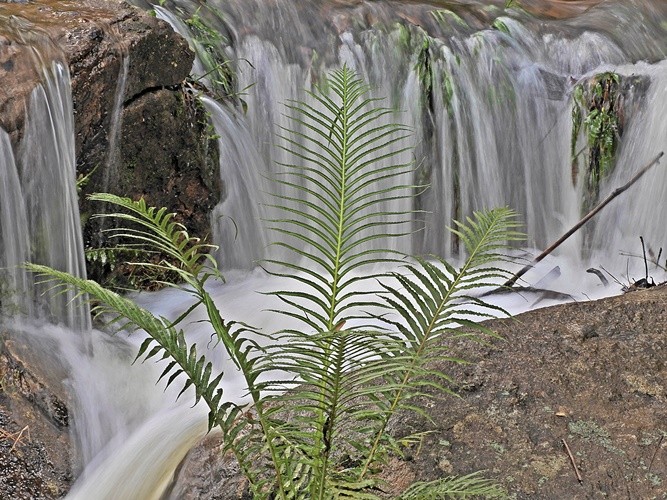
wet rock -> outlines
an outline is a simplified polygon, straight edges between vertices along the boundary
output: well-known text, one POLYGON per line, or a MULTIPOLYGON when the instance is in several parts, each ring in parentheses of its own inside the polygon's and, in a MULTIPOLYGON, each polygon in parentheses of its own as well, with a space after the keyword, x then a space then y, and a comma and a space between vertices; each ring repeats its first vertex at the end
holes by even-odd
MULTIPOLYGON (((82 176, 89 176, 80 198, 85 246, 94 248, 106 245, 99 222, 89 217, 100 210, 85 199, 85 194, 102 191, 135 198, 145 195, 152 204, 183 212, 179 219, 193 235, 204 237, 210 233, 208 214, 220 197, 217 147, 202 109, 194 104, 182 85, 192 66, 194 56, 183 39, 166 23, 126 3, 115 0, 95 0, 83 3, 48 0, 36 0, 23 5, 0 4, 0 125, 9 133, 15 148, 20 144, 25 116, 25 102, 41 78, 41 61, 59 61, 70 68, 75 122, 77 171, 82 176)), ((93 263, 89 273, 98 278, 107 274, 110 269, 93 263)))
POLYGON ((72 480, 70 463, 67 410, 56 388, 39 377, 30 366, 17 357, 9 344, 1 343, 0 348, 0 471, 0 498, 15 499, 41 499, 62 497, 68 490, 72 480))
MULTIPOLYGON (((433 415, 433 423, 414 414, 401 413, 392 422, 391 431, 396 436, 428 431, 422 444, 406 451, 406 460, 393 459, 381 476, 389 482, 384 489, 396 493, 405 488, 406 481, 425 480, 483 470, 485 476, 500 483, 516 499, 662 498, 667 487, 667 338, 663 330, 667 317, 667 285, 593 302, 566 304, 526 313, 510 319, 489 321, 487 325, 503 337, 486 345, 460 340, 451 343, 451 355, 472 361, 471 365, 439 367, 453 377, 458 398, 438 394, 418 402, 433 415), (568 443, 583 481, 578 481, 563 442, 568 443)), ((183 497, 206 499, 239 499, 239 491, 220 492, 215 478, 233 472, 234 463, 218 458, 217 467, 211 464, 211 453, 220 445, 210 439, 193 451, 182 469, 176 487, 183 497), (210 480, 205 478, 208 469, 218 471, 210 480)))
MULTIPOLYGON (((210 234, 210 222, 209 215, 219 200, 220 180, 217 152, 204 112, 196 100, 185 93, 162 89, 145 93, 128 103, 124 109, 120 141, 122 145, 114 172, 113 180, 106 185, 99 185, 105 181, 97 177, 85 188, 85 192, 109 192, 134 198, 144 197, 148 205, 168 208, 177 214, 177 220, 185 225, 191 234, 204 238, 210 234)), ((89 277, 117 285, 125 284, 132 270, 119 263, 107 262, 103 264, 99 262, 89 263, 89 277)), ((99 225, 92 220, 84 226, 84 239, 88 248, 104 247, 106 243, 99 225)), ((144 288, 150 285, 151 277, 132 277, 130 285, 144 288)), ((86 213, 101 213, 105 207, 93 206, 86 201, 81 201, 86 213)))

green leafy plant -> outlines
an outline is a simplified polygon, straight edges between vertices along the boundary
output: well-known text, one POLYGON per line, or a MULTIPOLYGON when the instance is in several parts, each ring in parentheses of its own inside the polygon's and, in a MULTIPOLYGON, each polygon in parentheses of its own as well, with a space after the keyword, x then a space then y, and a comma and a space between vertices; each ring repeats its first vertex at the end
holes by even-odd
POLYGON ((586 87, 582 83, 575 85, 573 93, 571 152, 573 167, 573 178, 579 173, 579 157, 585 150, 586 154, 585 177, 585 199, 583 211, 587 212, 597 201, 600 184, 613 170, 616 160, 616 150, 622 130, 621 117, 622 111, 618 93, 620 81, 619 75, 609 72, 596 75, 586 87), (578 145, 583 139, 584 144, 580 149, 578 145))
MULTIPOLYGON (((231 62, 225 55, 223 48, 226 44, 224 37, 216 30, 212 28, 210 24, 202 14, 200 6, 192 15, 184 17, 185 22, 192 32, 195 51, 205 69, 205 75, 192 77, 194 81, 205 80, 211 88, 214 93, 227 98, 236 96, 236 75, 231 62)), ((208 10, 219 16, 210 6, 208 10)))
MULTIPOLYGON (((412 173, 412 164, 399 161, 409 129, 390 121, 393 113, 368 96, 368 88, 347 66, 331 75, 326 89, 311 93, 309 102, 288 102, 293 126, 283 131, 284 147, 295 159, 275 181, 284 189, 273 207, 284 215, 268 221, 279 237, 275 244, 294 258, 268 259, 264 264, 269 273, 296 283, 299 291, 280 290, 273 293, 284 306, 274 312, 292 319, 301 326, 265 335, 244 324, 224 319, 206 289, 207 280, 220 277, 208 245, 192 237, 163 209, 148 208, 145 203, 106 194, 93 195, 93 199, 114 204, 120 211, 103 216, 123 219, 131 228, 111 230, 130 249, 146 248, 168 256, 169 261, 136 264, 169 270, 180 278, 165 285, 182 288, 197 300, 174 321, 160 318, 97 284, 43 266, 28 265, 57 286, 72 287, 100 301, 96 312, 111 316, 117 328, 145 330, 147 336, 136 358, 164 358, 167 364, 160 377, 169 385, 184 380, 181 395, 190 387, 209 407, 209 427, 218 426, 223 432, 225 449, 234 453, 255 498, 308 499, 353 498, 374 499, 382 486, 377 474, 391 454, 401 454, 401 444, 412 437, 389 435, 388 424, 399 411, 419 411, 415 398, 449 392, 447 374, 433 368, 433 362, 461 362, 449 356, 446 339, 463 335, 474 338, 492 333, 472 320, 503 311, 473 295, 478 288, 508 277, 496 264, 505 259, 506 242, 520 238, 514 212, 505 208, 478 213, 453 228, 468 253, 459 268, 442 259, 410 259, 386 249, 386 241, 410 234, 412 209, 388 209, 387 200, 408 200, 422 188, 402 181, 412 173), (213 334, 245 380, 249 403, 226 402, 219 385, 223 375, 192 346, 180 326, 196 307, 204 307, 213 334), (406 267, 402 272, 385 273, 376 269, 400 263, 406 267), (377 293, 370 295, 358 287, 365 281, 377 293)), ((475 474, 414 485, 400 498, 501 497, 504 493, 492 483, 475 474)))
POLYGON ((238 90, 237 66, 236 61, 230 60, 224 49, 229 45, 227 38, 221 34, 219 27, 224 21, 222 12, 213 6, 204 4, 197 7, 194 11, 164 0, 160 0, 154 10, 163 9, 167 12, 173 12, 184 24, 183 33, 195 55, 200 66, 196 67, 196 72, 191 73, 183 84, 183 90, 197 97, 203 94, 212 95, 214 98, 240 105, 243 110, 247 110, 247 102, 242 98, 247 88, 238 90))

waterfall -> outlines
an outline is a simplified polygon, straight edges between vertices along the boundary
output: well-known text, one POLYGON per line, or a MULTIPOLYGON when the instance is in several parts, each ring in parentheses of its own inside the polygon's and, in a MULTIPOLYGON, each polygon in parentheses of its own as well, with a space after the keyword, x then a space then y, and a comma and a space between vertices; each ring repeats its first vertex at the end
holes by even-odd
POLYGON ((9 316, 17 312, 23 312, 27 315, 31 315, 33 307, 28 274, 19 267, 25 262, 29 255, 29 236, 26 230, 28 225, 25 205, 17 168, 8 134, 0 129, 0 189, 2 194, 0 198, 0 226, 2 230, 2 265, 3 275, 1 300, 3 315, 9 316))
MULTIPOLYGON (((258 177, 271 177, 289 157, 281 148, 287 144, 279 138, 281 127, 292 127, 285 115, 284 102, 307 99, 307 92, 325 80, 327 72, 346 63, 373 85, 373 97, 386 97, 385 104, 398 110, 394 119, 414 127, 415 181, 432 185, 413 208, 428 211, 423 230, 399 250, 419 254, 455 255, 459 246, 446 229, 452 219, 461 219, 480 209, 509 204, 524 217, 529 247, 544 248, 571 227, 582 215, 582 182, 573 182, 571 151, 573 87, 590 76, 606 71, 642 75, 651 82, 641 105, 624 109, 628 126, 620 146, 615 173, 601 184, 605 193, 624 183, 644 160, 667 148, 659 114, 664 98, 664 64, 657 62, 667 54, 664 32, 651 2, 609 2, 572 19, 540 22, 520 10, 450 6, 452 10, 370 2, 352 6, 297 4, 288 0, 269 1, 211 1, 212 16, 199 13, 226 38, 224 50, 236 67, 239 89, 245 89, 246 115, 222 107, 211 112, 225 151, 222 178, 229 195, 216 211, 216 220, 225 215, 231 232, 218 231, 217 243, 223 246, 225 267, 248 266, 270 239, 255 223, 259 212, 263 210, 265 185, 258 177), (230 172, 233 164, 245 180, 239 192, 239 176, 230 172)), ((654 215, 663 197, 656 193, 652 205, 636 205, 632 191, 616 203, 615 212, 625 214, 625 219, 608 213, 596 221, 591 242, 576 234, 558 253, 562 255, 596 254, 598 250, 622 252, 641 235, 657 246, 667 244, 667 240, 654 215)), ((194 45, 197 44, 187 25, 165 8, 155 9, 194 45)), ((194 4, 178 2, 182 18, 194 13, 194 4)), ((198 75, 206 72, 200 60, 193 69, 198 75)))
POLYGON ((3 247, 2 264, 9 276, 4 294, 9 296, 7 303, 28 317, 35 315, 48 320, 61 323, 75 330, 84 331, 90 329, 90 313, 85 300, 72 291, 61 293, 45 293, 49 286, 37 286, 32 283, 33 279, 20 269, 21 263, 29 261, 47 265, 80 276, 86 276, 75 180, 74 128, 69 73, 64 64, 55 62, 43 68, 43 82, 32 91, 29 99, 22 141, 17 152, 13 151, 7 133, 0 131, 0 143, 3 171, 1 175, 2 201, 0 217, 3 247), (12 295, 17 303, 13 304, 12 295))
MULTIPOLYGON (((661 218, 667 202, 667 166, 663 157, 661 164, 648 172, 641 181, 641 185, 624 194, 625 198, 601 213, 596 225, 594 239, 602 249, 621 250, 625 253, 641 255, 641 247, 638 237, 643 236, 653 255, 657 254, 660 248, 667 248, 667 226, 661 218)), ((605 196, 624 183, 642 167, 654 158, 658 151, 667 151, 667 59, 655 64, 641 63, 614 68, 620 73, 628 76, 639 74, 650 78, 650 86, 627 125, 618 155, 617 167, 609 178, 604 184, 601 196, 605 196)))

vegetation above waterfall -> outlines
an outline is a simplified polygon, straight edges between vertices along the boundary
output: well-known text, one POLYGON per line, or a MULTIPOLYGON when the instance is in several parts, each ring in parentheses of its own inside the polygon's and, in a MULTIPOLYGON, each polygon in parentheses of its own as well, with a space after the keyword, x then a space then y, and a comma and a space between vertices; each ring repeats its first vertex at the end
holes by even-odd
POLYGON ((601 182, 612 172, 616 159, 616 151, 622 130, 622 103, 619 92, 620 75, 610 72, 597 75, 586 84, 580 83, 574 87, 572 117, 571 153, 573 165, 573 180, 577 177, 582 163, 584 175, 584 206, 582 212, 587 212, 597 203, 601 182))
MULTIPOLYGON (((124 248, 156 251, 169 256, 170 262, 135 264, 163 269, 180 277, 168 286, 183 287, 197 302, 175 320, 157 317, 130 300, 91 282, 42 266, 29 266, 57 286, 72 287, 99 300, 98 314, 111 315, 115 327, 145 331, 148 336, 138 352, 138 359, 162 358, 166 364, 162 376, 169 385, 186 376, 181 394, 189 388, 209 406, 209 427, 217 426, 224 432, 226 449, 235 455, 256 498, 376 498, 383 487, 378 475, 389 456, 402 453, 406 445, 420 440, 420 435, 393 436, 388 424, 399 412, 416 411, 415 400, 450 391, 448 374, 433 367, 438 363, 461 363, 449 354, 446 339, 462 336, 473 338, 492 333, 471 319, 503 312, 471 295, 472 290, 507 276, 497 265, 508 241, 520 238, 514 213, 507 208, 478 213, 452 230, 465 245, 467 256, 459 268, 441 259, 407 261, 402 273, 379 273, 377 268, 404 258, 388 250, 391 240, 410 234, 411 199, 422 188, 401 180, 413 170, 411 164, 399 161, 408 129, 391 121, 392 112, 367 96, 368 87, 347 68, 334 72, 326 85, 330 92, 312 92, 311 101, 288 103, 293 126, 283 134, 294 161, 276 181, 289 190, 275 200, 285 217, 269 221, 279 237, 275 244, 298 258, 273 259, 264 263, 270 273, 294 282, 298 289, 273 292, 285 306, 275 313, 295 320, 301 327, 266 333, 222 317, 206 288, 209 280, 220 276, 208 245, 188 235, 166 210, 111 195, 93 195, 94 200, 110 202, 120 211, 103 215, 125 221, 126 229, 112 230, 124 248), (196 306, 205 308, 212 333, 244 378, 250 401, 247 405, 227 401, 218 384, 224 376, 187 338, 182 326, 196 306), (387 208, 386 200, 407 200, 404 210, 387 208), (358 287, 367 281, 378 293, 376 299, 358 287)), ((502 491, 476 474, 412 486, 400 498, 421 498, 425 495, 501 497, 502 491)))

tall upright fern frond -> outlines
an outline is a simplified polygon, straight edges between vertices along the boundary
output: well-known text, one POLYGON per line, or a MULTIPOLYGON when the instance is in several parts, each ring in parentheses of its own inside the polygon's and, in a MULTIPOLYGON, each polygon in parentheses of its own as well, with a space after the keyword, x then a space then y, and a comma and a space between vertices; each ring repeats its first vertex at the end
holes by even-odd
POLYGON ((373 317, 388 327, 379 331, 349 330, 344 327, 354 309, 382 304, 354 289, 360 279, 354 272, 363 266, 392 262, 391 239, 409 234, 414 213, 409 203, 392 212, 384 202, 413 197, 419 187, 401 180, 412 173, 412 164, 393 161, 406 150, 396 144, 407 139, 407 127, 383 122, 393 111, 377 107, 376 100, 365 96, 369 88, 346 66, 331 76, 328 94, 322 91, 309 94, 314 103, 290 103, 294 130, 285 130, 286 149, 298 162, 281 165, 286 169, 277 182, 295 194, 279 196, 276 206, 286 217, 269 221, 282 238, 277 244, 297 258, 290 261, 269 260, 269 272, 298 282, 298 290, 274 292, 289 308, 277 311, 302 321, 307 329, 281 332, 281 345, 262 361, 294 376, 294 382, 263 385, 268 395, 281 390, 271 412, 282 441, 289 444, 290 459, 304 466, 310 479, 293 494, 320 499, 335 497, 372 498, 369 471, 374 470, 388 443, 387 424, 397 410, 411 407, 411 399, 433 386, 446 391, 446 375, 429 367, 428 360, 447 359, 445 348, 435 345, 436 338, 472 323, 473 312, 478 318, 497 308, 471 297, 467 292, 501 276, 504 272, 490 264, 503 259, 502 249, 517 236, 512 212, 506 209, 477 214, 453 230, 465 244, 469 257, 458 271, 442 259, 437 264, 422 259, 407 266, 408 273, 392 274, 393 287, 379 275, 374 275, 384 293, 384 306, 399 313, 396 320, 380 314, 373 317), (362 465, 340 468, 341 457, 352 456, 362 465), (472 311, 465 303, 473 303, 477 311, 472 311), (287 396, 281 392, 291 387, 287 396))
POLYGON ((296 162, 280 164, 285 170, 275 181, 288 193, 279 196, 272 207, 285 215, 269 221, 270 227, 283 237, 274 244, 286 250, 292 257, 284 261, 268 260, 270 273, 298 280, 301 291, 275 293, 287 304, 294 306, 280 312, 298 319, 315 331, 331 331, 349 316, 348 309, 358 304, 359 296, 349 289, 359 280, 358 272, 362 267, 388 261, 388 240, 411 232, 413 216, 410 200, 417 188, 409 182, 413 162, 396 161, 411 148, 404 144, 410 133, 406 126, 389 121, 394 110, 377 106, 379 100, 368 96, 369 88, 348 66, 332 73, 328 83, 328 93, 320 89, 309 94, 312 103, 294 102, 287 104, 293 127, 283 129, 284 148, 296 162), (405 208, 390 209, 390 203, 406 199, 405 208))
MULTIPOLYGON (((285 216, 269 220, 270 227, 282 237, 274 244, 291 254, 287 260, 267 260, 267 268, 272 274, 297 281, 297 291, 279 291, 274 293, 289 307, 276 311, 296 319, 305 325, 306 331, 283 332, 281 352, 270 356, 271 363, 308 384, 311 388, 295 390, 294 395, 305 407, 296 425, 282 425, 284 441, 298 443, 299 456, 305 459, 312 474, 309 489, 309 498, 324 498, 336 488, 344 490, 350 482, 333 481, 331 456, 337 449, 334 438, 349 397, 358 397, 363 393, 361 371, 391 350, 387 337, 348 331, 343 326, 362 306, 378 304, 367 300, 357 288, 361 280, 370 279, 372 266, 396 260, 397 252, 389 250, 391 239, 411 234, 414 215, 411 201, 418 187, 411 183, 413 162, 399 160, 410 148, 404 143, 409 136, 409 128, 391 121, 394 110, 377 106, 379 100, 368 96, 370 88, 347 66, 331 74, 326 91, 320 88, 309 94, 310 102, 289 102, 291 127, 283 129, 284 148, 295 162, 279 164, 285 171, 275 180, 285 194, 278 195, 272 208, 285 216), (309 439, 302 439, 304 429, 308 429, 309 439), (357 371, 356 379, 345 375, 357 371)), ((364 380, 371 383, 375 375, 364 380)))

